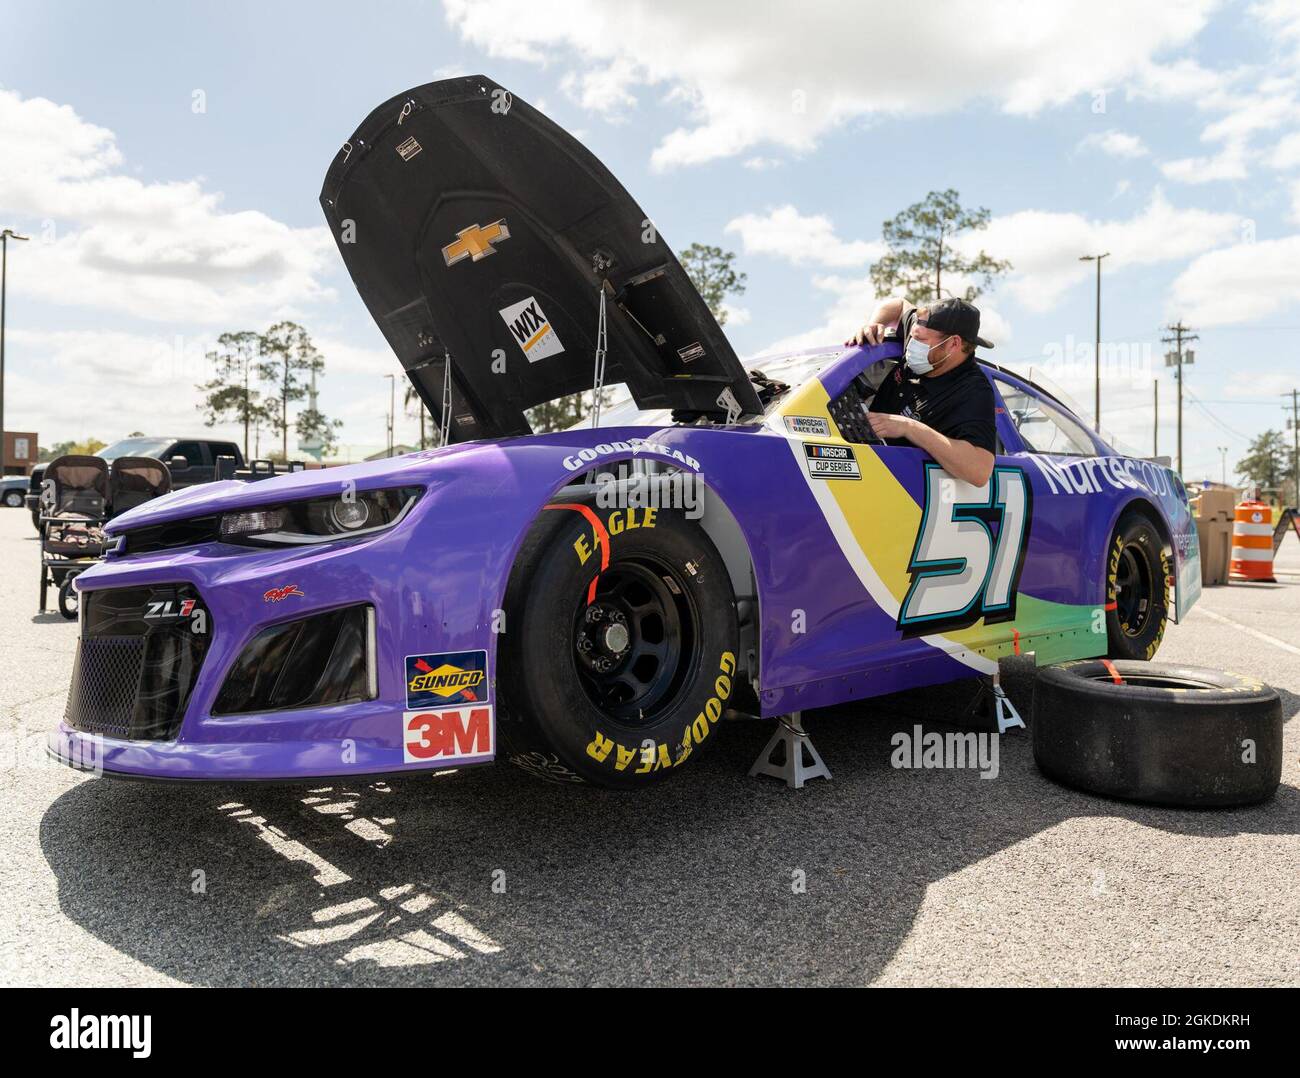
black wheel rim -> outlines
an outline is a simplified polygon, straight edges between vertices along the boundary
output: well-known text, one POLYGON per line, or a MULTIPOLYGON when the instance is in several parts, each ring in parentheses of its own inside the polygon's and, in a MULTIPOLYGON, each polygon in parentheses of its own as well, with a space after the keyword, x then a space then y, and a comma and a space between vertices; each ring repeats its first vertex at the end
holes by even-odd
POLYGON ((673 706, 692 670, 699 635, 697 614, 686 585, 671 568, 643 559, 627 559, 614 563, 600 574, 594 599, 588 604, 585 590, 575 615, 572 636, 575 666, 587 697, 601 711, 629 725, 649 725, 673 706))
POLYGON ((1136 544, 1127 544, 1122 548, 1116 572, 1116 612, 1121 629, 1127 636, 1137 637, 1143 634, 1152 616, 1155 573, 1145 550, 1136 544))

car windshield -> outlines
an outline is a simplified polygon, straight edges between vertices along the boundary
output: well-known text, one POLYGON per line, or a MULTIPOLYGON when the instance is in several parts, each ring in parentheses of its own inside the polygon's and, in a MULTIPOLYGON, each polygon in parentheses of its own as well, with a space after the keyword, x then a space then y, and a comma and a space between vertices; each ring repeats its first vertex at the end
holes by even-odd
POLYGON ((98 451, 95 455, 109 461, 125 456, 140 456, 157 458, 173 443, 174 439, 166 438, 134 437, 120 440, 98 451))
MULTIPOLYGON (((813 351, 756 356, 743 361, 745 368, 752 373, 758 371, 771 380, 784 383, 792 389, 806 381, 844 352, 844 346, 831 346, 813 351)), ((610 402, 601 408, 600 427, 627 426, 663 426, 672 425, 671 409, 642 410, 631 397, 625 384, 610 387, 612 397, 610 402)), ((566 429, 575 430, 590 427, 590 418, 586 417, 566 429)), ((780 395, 768 403, 765 413, 769 414, 785 395, 780 395)), ((589 407, 590 397, 589 391, 583 406, 589 407)))

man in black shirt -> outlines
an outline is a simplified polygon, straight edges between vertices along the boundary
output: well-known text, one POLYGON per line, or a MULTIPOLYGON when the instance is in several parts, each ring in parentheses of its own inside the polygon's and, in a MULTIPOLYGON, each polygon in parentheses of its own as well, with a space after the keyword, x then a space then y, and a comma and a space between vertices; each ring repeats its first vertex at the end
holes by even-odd
POLYGON ((868 417, 875 434, 890 444, 910 444, 930 454, 950 475, 981 487, 991 476, 997 446, 994 395, 990 383, 973 359, 976 346, 991 348, 992 344, 979 336, 980 313, 974 306, 960 299, 942 300, 927 308, 917 308, 901 299, 883 301, 869 322, 858 331, 851 343, 876 344, 895 338, 905 344, 905 358, 894 363, 875 392, 868 417))

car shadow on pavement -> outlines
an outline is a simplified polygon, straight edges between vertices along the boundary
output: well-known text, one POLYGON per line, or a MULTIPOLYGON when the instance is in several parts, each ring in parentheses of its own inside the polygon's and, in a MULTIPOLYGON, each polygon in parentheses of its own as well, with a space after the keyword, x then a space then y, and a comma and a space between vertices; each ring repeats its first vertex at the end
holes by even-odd
MULTIPOLYGON (((892 734, 950 717, 971 694, 950 686, 808 715, 808 728, 835 777, 797 791, 745 773, 769 735, 771 723, 723 723, 712 749, 665 785, 632 795, 543 783, 507 764, 397 780, 304 786, 163 786, 99 779, 82 781, 58 798, 41 821, 41 848, 56 877, 62 912, 81 928, 161 974, 197 985, 485 983, 644 984, 868 983, 880 975, 913 926, 928 886, 1075 816, 1114 817, 1179 834, 1214 838, 1241 834, 1300 835, 1300 790, 1284 785, 1269 804, 1233 810, 1188 812, 1102 800, 1053 784, 1037 771, 1024 734, 1002 738, 999 778, 983 781, 975 770, 895 770, 890 764, 892 734)), ((1014 699, 1029 701, 1028 674, 1018 667, 1003 678, 1014 699)), ((1300 703, 1291 695, 1284 702, 1289 718, 1300 703)))

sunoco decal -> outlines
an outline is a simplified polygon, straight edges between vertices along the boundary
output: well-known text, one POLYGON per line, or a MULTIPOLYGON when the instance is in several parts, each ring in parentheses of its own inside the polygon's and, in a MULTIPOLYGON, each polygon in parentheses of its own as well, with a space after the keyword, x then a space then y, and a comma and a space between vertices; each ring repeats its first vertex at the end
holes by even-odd
POLYGON ((558 336, 543 313, 536 298, 530 297, 498 311, 529 362, 535 362, 564 351, 558 336))
POLYGON ((405 656, 406 701, 408 710, 438 708, 451 704, 484 703, 488 697, 486 680, 487 654, 485 649, 467 652, 414 655, 405 656))
POLYGON ((805 443, 803 447, 809 473, 813 478, 828 479, 860 479, 860 470, 852 448, 848 446, 805 443))

